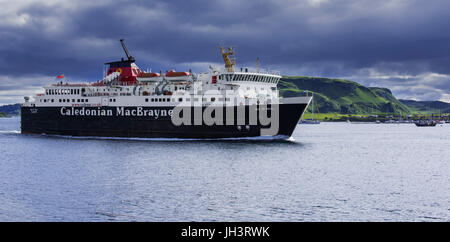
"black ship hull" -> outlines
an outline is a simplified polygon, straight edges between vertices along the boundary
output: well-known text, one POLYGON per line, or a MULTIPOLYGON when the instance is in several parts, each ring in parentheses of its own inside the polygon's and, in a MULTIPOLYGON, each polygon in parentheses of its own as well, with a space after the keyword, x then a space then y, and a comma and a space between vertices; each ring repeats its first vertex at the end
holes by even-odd
MULTIPOLYGON (((42 134, 72 136, 124 137, 149 138, 219 138, 252 137, 262 136, 261 130, 270 128, 270 125, 255 124, 249 121, 249 109, 256 106, 245 106, 245 121, 238 122, 237 118, 237 107, 232 107, 234 114, 227 117, 226 110, 223 106, 223 125, 214 124, 208 125, 201 121, 199 125, 193 113, 191 125, 175 125, 170 118, 174 107, 52 107, 31 107, 23 106, 21 110, 21 133, 26 134, 42 134)), ((277 131, 269 136, 281 136, 287 138, 291 136, 299 120, 307 107, 308 103, 295 103, 291 104, 278 104, 279 109, 279 123, 277 131)), ((268 105, 268 116, 271 116, 271 106, 268 105)))

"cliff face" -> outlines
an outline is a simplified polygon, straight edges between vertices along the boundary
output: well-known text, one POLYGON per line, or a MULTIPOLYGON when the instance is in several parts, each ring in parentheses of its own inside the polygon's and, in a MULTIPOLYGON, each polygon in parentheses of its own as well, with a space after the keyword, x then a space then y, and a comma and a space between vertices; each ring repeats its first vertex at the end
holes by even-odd
POLYGON ((306 90, 310 93, 314 93, 315 101, 314 112, 327 113, 358 114, 389 113, 409 114, 410 111, 407 106, 402 103, 393 96, 390 90, 386 88, 370 87, 366 87, 358 83, 349 80, 296 76, 284 76, 279 83, 280 94, 285 97, 296 96, 303 95, 306 90))

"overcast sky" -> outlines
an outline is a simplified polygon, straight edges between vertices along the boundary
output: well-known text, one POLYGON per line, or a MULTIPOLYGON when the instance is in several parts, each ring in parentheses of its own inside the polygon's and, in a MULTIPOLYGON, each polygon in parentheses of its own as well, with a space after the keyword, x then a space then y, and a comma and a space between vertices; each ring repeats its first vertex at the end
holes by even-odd
POLYGON ((390 88, 398 98, 422 100, 437 100, 450 101, 450 1, 446 0, 297 0, 244 1, 240 0, 178 1, 162 1, 80 0, 64 1, 0 0, 0 104, 21 102, 23 96, 34 94, 44 84, 50 83, 62 72, 71 81, 95 81, 102 78, 104 62, 115 60, 124 56, 119 39, 124 38, 128 48, 142 69, 150 68, 155 71, 173 69, 184 71, 191 69, 197 72, 206 71, 209 65, 223 65, 217 47, 218 43, 235 46, 238 66, 255 66, 256 56, 260 57, 262 66, 280 70, 283 75, 300 75, 350 79, 365 85, 390 88))

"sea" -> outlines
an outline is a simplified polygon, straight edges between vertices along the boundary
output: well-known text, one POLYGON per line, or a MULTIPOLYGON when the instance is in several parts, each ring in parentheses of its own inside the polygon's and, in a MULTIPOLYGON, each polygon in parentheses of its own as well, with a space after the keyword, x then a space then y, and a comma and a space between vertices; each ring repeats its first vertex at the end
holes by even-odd
POLYGON ((450 221, 450 123, 432 127, 417 127, 413 124, 370 124, 340 123, 302 124, 297 126, 293 135, 289 140, 205 140, 82 138, 39 135, 20 135, 20 117, 0 118, 0 221, 286 221, 290 222, 305 221, 450 221))

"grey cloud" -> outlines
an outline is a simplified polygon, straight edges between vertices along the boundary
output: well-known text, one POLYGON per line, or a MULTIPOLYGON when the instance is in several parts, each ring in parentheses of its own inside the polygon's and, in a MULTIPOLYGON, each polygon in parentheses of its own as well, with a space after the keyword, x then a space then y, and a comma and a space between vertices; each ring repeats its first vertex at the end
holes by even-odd
MULTIPOLYGON (((361 75, 362 70, 371 68, 381 73, 395 73, 418 76, 424 73, 450 74, 450 34, 446 26, 450 19, 447 11, 450 7, 450 2, 442 0, 430 1, 347 0, 331 1, 243 1, 231 0, 209 1, 110 1, 104 0, 94 4, 89 1, 84 1, 44 4, 37 2, 20 7, 16 15, 29 16, 22 25, 0 24, 0 74, 8 77, 34 75, 54 76, 62 72, 80 80, 95 80, 102 77, 102 63, 119 58, 123 55, 118 39, 125 38, 127 45, 141 67, 150 67, 154 70, 185 67, 190 63, 216 63, 221 61, 217 48, 218 43, 236 46, 238 64, 253 65, 257 56, 261 57, 262 64, 281 70, 286 74, 311 75, 329 77, 359 77, 355 81, 369 80, 370 76, 361 75)), ((443 95, 450 92, 448 79, 426 84, 441 91, 443 95)), ((406 80, 393 78, 379 83, 390 87, 403 86, 406 80)), ((208 66, 193 65, 195 71, 205 71, 208 66)))

